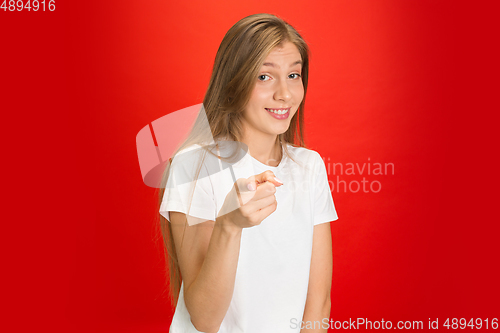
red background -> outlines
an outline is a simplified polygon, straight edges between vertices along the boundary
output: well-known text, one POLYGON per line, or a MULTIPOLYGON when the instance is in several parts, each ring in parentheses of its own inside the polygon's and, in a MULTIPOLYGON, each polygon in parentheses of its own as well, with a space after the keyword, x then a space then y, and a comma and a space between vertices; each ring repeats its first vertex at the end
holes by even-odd
MULTIPOLYGON (((172 316, 164 290, 163 261, 155 227, 156 201, 155 191, 142 183, 134 140, 139 129, 161 116, 202 101, 217 48, 226 31, 238 20, 253 13, 266 12, 279 15, 298 29, 311 48, 310 82, 307 99, 307 144, 333 163, 394 163, 394 175, 365 177, 383 184, 380 193, 332 192, 340 220, 332 224, 334 263, 331 318, 339 320, 362 317, 371 320, 423 320, 426 326, 429 318, 500 318, 498 195, 498 23, 493 2, 421 1, 382 0, 217 2, 203 1, 56 1, 55 12, 0 12, 2 38, 1 67, 4 158, 3 280, 3 331, 167 332, 172 316)), ((358 176, 339 175, 346 182, 363 179, 358 176)))

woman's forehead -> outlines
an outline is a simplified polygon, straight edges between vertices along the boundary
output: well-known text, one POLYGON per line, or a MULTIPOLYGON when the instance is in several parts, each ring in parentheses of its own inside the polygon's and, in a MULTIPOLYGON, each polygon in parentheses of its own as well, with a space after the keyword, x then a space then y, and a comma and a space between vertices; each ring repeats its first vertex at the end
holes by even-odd
POLYGON ((267 56, 262 65, 272 67, 279 68, 282 66, 290 67, 302 63, 301 55, 298 49, 292 42, 287 42, 282 45, 279 45, 272 49, 270 53, 267 56))

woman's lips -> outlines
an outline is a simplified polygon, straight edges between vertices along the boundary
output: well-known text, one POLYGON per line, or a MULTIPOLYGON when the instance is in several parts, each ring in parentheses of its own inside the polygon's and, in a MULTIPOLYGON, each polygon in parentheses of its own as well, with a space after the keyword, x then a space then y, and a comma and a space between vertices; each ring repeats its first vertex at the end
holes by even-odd
POLYGON ((280 120, 287 119, 289 116, 290 112, 290 108, 265 108, 268 113, 275 118, 280 120))

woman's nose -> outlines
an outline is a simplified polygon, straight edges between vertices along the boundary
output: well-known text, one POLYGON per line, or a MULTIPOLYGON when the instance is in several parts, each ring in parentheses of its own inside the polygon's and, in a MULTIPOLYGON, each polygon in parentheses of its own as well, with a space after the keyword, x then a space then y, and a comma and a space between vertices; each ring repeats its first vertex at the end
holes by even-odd
POLYGON ((280 100, 287 101, 291 98, 291 92, 286 81, 283 81, 279 83, 275 92, 274 97, 276 100, 280 100))

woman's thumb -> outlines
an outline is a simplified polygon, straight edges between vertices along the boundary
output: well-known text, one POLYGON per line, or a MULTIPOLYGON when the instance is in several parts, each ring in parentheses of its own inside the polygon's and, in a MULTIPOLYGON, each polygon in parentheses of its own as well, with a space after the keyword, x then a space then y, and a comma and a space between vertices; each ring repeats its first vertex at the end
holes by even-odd
POLYGON ((254 176, 247 178, 247 189, 250 191, 255 191, 257 186, 256 185, 256 181, 254 176))

